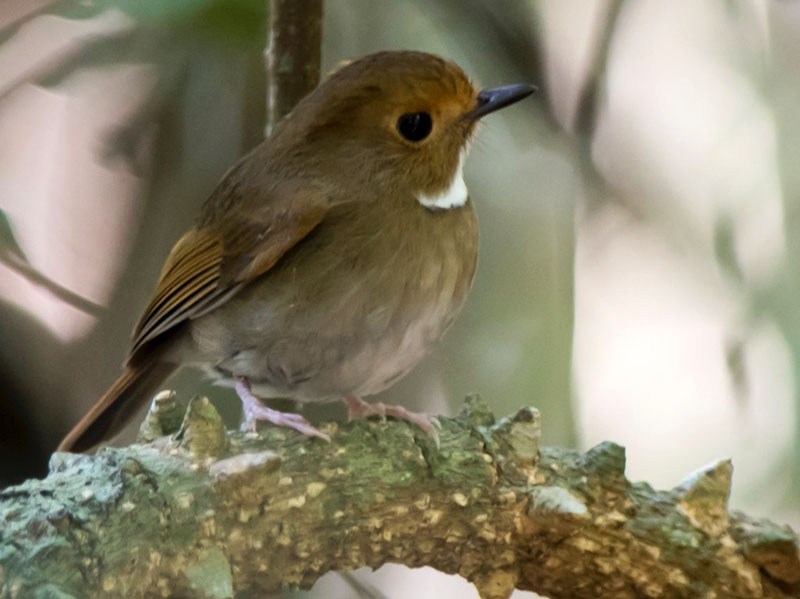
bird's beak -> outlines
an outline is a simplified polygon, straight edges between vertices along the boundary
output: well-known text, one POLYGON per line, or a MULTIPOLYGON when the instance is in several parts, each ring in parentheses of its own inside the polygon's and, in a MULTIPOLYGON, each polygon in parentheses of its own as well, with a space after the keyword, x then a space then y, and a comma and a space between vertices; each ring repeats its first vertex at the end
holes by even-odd
POLYGON ((476 107, 463 116, 476 120, 490 113, 515 103, 527 97, 536 91, 538 87, 528 84, 513 84, 485 90, 479 92, 476 107))

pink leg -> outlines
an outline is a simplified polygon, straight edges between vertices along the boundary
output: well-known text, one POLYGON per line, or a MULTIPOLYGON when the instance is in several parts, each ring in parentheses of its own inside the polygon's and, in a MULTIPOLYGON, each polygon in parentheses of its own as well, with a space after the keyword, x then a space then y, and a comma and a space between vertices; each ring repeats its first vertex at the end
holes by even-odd
POLYGON ((291 413, 285 413, 265 407, 259 399, 252 394, 249 382, 246 377, 236 377, 235 389, 242 402, 244 421, 241 426, 242 430, 255 431, 257 421, 267 421, 278 426, 291 428, 307 436, 315 436, 330 442, 330 437, 310 424, 306 419, 299 414, 291 413))
POLYGON ((370 404, 355 396, 348 396, 345 400, 348 411, 348 421, 352 421, 377 415, 384 419, 386 415, 384 403, 370 404))
POLYGON ((348 409, 348 420, 351 421, 371 416, 378 415, 382 418, 389 416, 415 424, 424 431, 434 437, 438 442, 438 434, 437 430, 440 426, 438 419, 434 416, 424 413, 412 412, 401 406, 393 405, 387 405, 380 402, 372 404, 368 403, 357 397, 350 396, 345 399, 348 409))

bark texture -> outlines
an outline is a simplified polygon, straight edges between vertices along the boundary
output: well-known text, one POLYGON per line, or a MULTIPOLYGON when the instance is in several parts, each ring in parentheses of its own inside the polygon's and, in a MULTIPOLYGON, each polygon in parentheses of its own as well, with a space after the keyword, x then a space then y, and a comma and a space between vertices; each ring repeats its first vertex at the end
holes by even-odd
POLYGON ((732 465, 725 460, 699 471, 673 490, 661 491, 625 479, 625 449, 609 442, 585 452, 540 446, 539 412, 529 407, 497 422, 477 398, 469 398, 458 418, 443 418, 439 444, 406 422, 376 420, 324 425, 332 443, 271 427, 258 433, 226 432, 215 409, 204 399, 192 400, 184 417, 170 395, 158 396, 142 429, 142 443, 93 455, 53 454, 49 476, 0 491, 0 598, 175 597, 210 599, 263 596, 284 587, 310 588, 323 573, 394 562, 414 567, 426 565, 470 579, 485 599, 507 598, 514 588, 536 591, 553 599, 612 598, 800 598, 800 558, 797 535, 791 529, 727 511, 732 465))
POLYGON ((322 25, 322 0, 270 0, 269 35, 266 52, 267 70, 267 136, 275 124, 293 108, 300 99, 315 88, 320 77, 322 25))

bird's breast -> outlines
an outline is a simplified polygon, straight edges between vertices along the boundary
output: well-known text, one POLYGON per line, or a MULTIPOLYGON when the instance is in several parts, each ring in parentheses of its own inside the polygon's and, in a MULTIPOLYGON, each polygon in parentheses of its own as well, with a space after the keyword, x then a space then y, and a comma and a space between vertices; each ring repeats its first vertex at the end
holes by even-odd
POLYGON ((333 211, 314 232, 283 257, 275 267, 221 307, 192 323, 192 337, 204 362, 213 362, 220 373, 251 378, 264 396, 279 396, 311 401, 354 395, 372 395, 391 385, 417 364, 441 337, 462 306, 473 279, 477 255, 477 223, 471 203, 448 210, 429 210, 412 201, 400 207, 377 203, 366 205, 347 205, 333 211))
POLYGON ((427 209, 416 212, 414 226, 399 234, 392 242, 401 250, 393 252, 384 274, 386 289, 382 291, 384 303, 368 312, 364 321, 366 335, 361 350, 351 361, 353 370, 366 373, 357 395, 369 395, 385 389, 410 371, 440 339, 462 307, 474 276, 477 254, 477 230, 474 212, 470 203, 462 207, 431 211, 427 209))

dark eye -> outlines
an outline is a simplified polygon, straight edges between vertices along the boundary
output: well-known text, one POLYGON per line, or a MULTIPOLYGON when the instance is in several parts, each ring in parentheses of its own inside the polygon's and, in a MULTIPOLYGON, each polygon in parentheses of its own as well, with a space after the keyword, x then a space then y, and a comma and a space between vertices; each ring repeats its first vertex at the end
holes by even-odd
POLYGON ((397 122, 397 129, 405 138, 413 142, 419 142, 428 136, 432 128, 432 120, 429 114, 425 112, 416 112, 414 113, 407 113, 400 116, 397 122))

